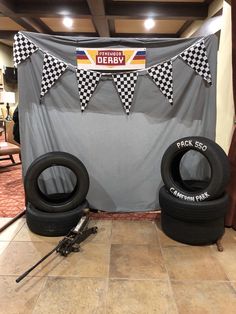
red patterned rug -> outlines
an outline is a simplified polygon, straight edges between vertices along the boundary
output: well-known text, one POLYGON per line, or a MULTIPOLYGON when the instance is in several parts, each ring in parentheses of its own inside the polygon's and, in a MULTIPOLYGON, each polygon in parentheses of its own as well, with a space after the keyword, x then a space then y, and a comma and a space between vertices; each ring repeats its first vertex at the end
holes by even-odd
MULTIPOLYGON (((13 217, 17 215, 21 211, 25 208, 25 199, 23 186, 22 179, 22 170, 21 165, 12 166, 8 167, 3 167, 6 165, 10 165, 12 161, 9 160, 5 161, 0 161, 0 217, 13 217)), ((14 156, 15 162, 19 162, 18 156, 14 156)))

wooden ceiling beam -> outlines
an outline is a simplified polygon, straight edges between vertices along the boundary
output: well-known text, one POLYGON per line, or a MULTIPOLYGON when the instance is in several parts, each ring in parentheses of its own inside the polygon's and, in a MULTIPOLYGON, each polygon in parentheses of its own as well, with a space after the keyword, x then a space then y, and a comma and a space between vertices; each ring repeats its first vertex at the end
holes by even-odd
POLYGON ((99 37, 98 33, 94 32, 95 33, 89 32, 56 32, 56 30, 53 34, 53 35, 64 36, 69 36, 84 37, 99 37))
POLYGON ((14 8, 16 16, 35 17, 59 17, 67 15, 73 17, 73 16, 86 18, 91 17, 89 8, 86 1, 82 2, 79 1, 77 2, 62 1, 59 0, 55 2, 53 1, 43 0, 35 2, 36 1, 27 2, 29 1, 20 0, 22 1, 17 2, 14 8))
POLYGON ((100 37, 110 37, 110 33, 108 21, 106 17, 105 9, 104 0, 87 0, 87 3, 89 7, 91 13, 94 26, 98 33, 100 37))
POLYGON ((179 38, 178 34, 174 33, 169 33, 165 34, 159 33, 115 33, 111 36, 113 37, 130 38, 179 38))
POLYGON ((186 20, 186 19, 197 20, 205 19, 208 14, 208 5, 204 3, 192 3, 164 2, 150 2, 146 3, 142 2, 135 2, 124 1, 120 2, 107 2, 106 9, 106 14, 108 18, 131 19, 137 19, 150 17, 155 18, 161 19, 165 19, 186 20))
POLYGON ((0 9, 1 13, 2 13, 7 16, 14 14, 14 8, 10 2, 9 4, 9 1, 4 0, 0 0, 0 9))
POLYGON ((91 14, 97 16, 105 16, 105 9, 104 0, 86 0, 90 10, 91 14))
POLYGON ((205 0, 204 3, 207 4, 211 4, 214 0, 205 0))
POLYGON ((50 34, 52 34, 53 33, 51 29, 42 21, 38 18, 35 18, 26 17, 22 18, 25 22, 29 24, 39 32, 50 34))
POLYGON ((15 14, 14 8, 8 0, 8 2, 5 0, 0 0, 0 10, 2 14, 10 18, 16 23, 25 29, 29 31, 37 32, 37 29, 35 28, 30 24, 22 18, 21 17, 17 17, 15 14))
POLYGON ((115 24, 114 19, 110 19, 108 20, 110 32, 111 37, 113 37, 114 36, 116 31, 115 30, 115 24))
POLYGON ((188 27, 194 22, 192 20, 188 20, 188 22, 187 20, 179 30, 177 33, 180 38, 181 36, 185 31, 187 28, 188 30, 188 27))
MULTIPOLYGON (((208 12, 208 3, 200 3, 162 2, 118 1, 90 0, 74 2, 69 2, 65 0, 59 0, 55 3, 49 0, 33 1, 32 2, 22 0, 15 2, 14 15, 20 17, 55 17, 67 15, 86 18, 93 16, 99 17, 116 18, 125 18, 134 19, 151 17, 161 19, 186 19, 197 20, 206 19, 208 12)), ((3 2, 7 3, 6 0, 0 0, 0 12, 1 10, 1 3, 3 2)))
POLYGON ((0 33, 0 40, 14 40, 14 35, 19 31, 5 31, 1 30, 0 33))

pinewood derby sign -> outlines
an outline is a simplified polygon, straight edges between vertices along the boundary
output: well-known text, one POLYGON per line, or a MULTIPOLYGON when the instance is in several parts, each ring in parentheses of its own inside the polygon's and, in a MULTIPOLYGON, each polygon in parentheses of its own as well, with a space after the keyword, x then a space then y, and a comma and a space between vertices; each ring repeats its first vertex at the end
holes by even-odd
POLYGON ((130 70, 145 69, 146 57, 146 48, 137 48, 133 49, 129 48, 103 48, 99 49, 83 48, 76 48, 77 63, 77 67, 81 69, 100 70, 130 70))

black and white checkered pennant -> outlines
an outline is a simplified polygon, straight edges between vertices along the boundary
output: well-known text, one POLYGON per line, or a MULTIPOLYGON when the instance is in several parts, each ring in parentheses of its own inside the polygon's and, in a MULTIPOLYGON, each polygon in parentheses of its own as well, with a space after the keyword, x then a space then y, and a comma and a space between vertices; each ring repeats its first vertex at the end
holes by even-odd
POLYGON ((205 80, 211 85, 212 81, 210 69, 207 56, 207 52, 205 46, 204 40, 201 41, 180 54, 180 57, 191 67, 205 80))
POLYGON ((46 53, 45 52, 44 57, 43 68, 41 85, 41 89, 40 98, 42 98, 54 84, 59 78, 61 76, 68 66, 67 64, 50 55, 46 53))
POLYGON ((14 36, 13 53, 14 65, 15 67, 30 56, 32 54, 39 49, 36 47, 34 43, 33 43, 20 33, 18 33, 14 36))
POLYGON ((168 100, 170 104, 173 104, 173 87, 172 62, 170 59, 169 61, 159 64, 148 69, 148 73, 154 82, 160 89, 163 94, 168 100))
POLYGON ((138 73, 134 72, 129 72, 131 73, 113 74, 112 76, 117 90, 124 107, 126 114, 129 114, 132 103, 133 98, 136 84, 138 76, 138 73))
POLYGON ((76 72, 77 80, 78 84, 79 94, 81 106, 82 113, 85 109, 89 101, 99 82, 101 75, 101 73, 92 71, 88 71, 81 69, 77 69, 76 72))

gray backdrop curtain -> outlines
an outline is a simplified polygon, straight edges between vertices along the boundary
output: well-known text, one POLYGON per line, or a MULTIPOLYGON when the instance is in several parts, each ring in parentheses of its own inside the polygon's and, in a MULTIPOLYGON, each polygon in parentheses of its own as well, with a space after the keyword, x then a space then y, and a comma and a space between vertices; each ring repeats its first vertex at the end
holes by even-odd
MULTIPOLYGON (((81 113, 77 83, 74 68, 70 66, 44 97, 42 104, 39 103, 42 70, 43 64, 43 51, 38 51, 18 66, 19 90, 19 108, 23 171, 24 175, 34 159, 43 154, 53 151, 61 151, 68 152, 76 156, 83 162, 87 169, 90 177, 90 186, 87 198, 91 207, 107 211, 145 211, 154 209, 159 207, 158 192, 162 184, 160 172, 160 164, 162 156, 167 147, 175 140, 185 136, 205 136, 211 139, 215 139, 216 109, 216 70, 217 38, 213 35, 204 38, 206 45, 213 82, 211 87, 186 64, 178 57, 173 63, 174 103, 172 107, 157 87, 144 71, 140 73, 137 84, 130 116, 126 115, 110 75, 102 78, 84 113, 81 113)), ((66 62, 76 66, 76 58, 75 51, 76 47, 147 47, 147 67, 162 62, 175 56, 199 40, 199 38, 181 39, 141 39, 63 37, 23 32, 25 36, 43 50, 66 62)), ((42 190, 48 193, 67 192, 72 189, 74 179, 73 174, 63 168, 57 169, 46 170, 39 181, 42 190)), ((203 178, 207 171, 200 163, 198 156, 192 155, 187 158, 182 167, 182 173, 185 178, 203 178)))

